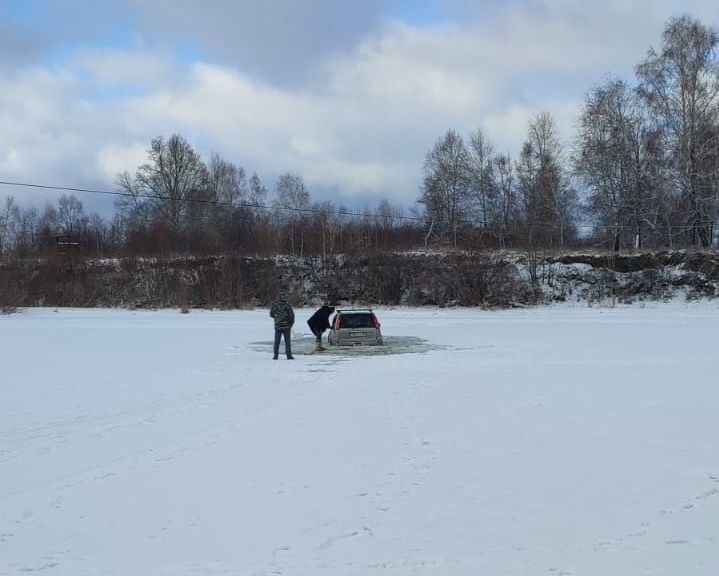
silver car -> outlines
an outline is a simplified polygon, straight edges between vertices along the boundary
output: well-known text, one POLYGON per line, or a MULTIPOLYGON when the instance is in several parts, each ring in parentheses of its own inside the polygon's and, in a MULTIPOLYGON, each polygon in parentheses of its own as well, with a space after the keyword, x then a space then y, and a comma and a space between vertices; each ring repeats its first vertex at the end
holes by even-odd
POLYGON ((383 341, 380 328, 380 324, 372 309, 341 309, 336 312, 331 324, 331 329, 328 338, 328 343, 333 346, 376 345, 382 345, 383 341))

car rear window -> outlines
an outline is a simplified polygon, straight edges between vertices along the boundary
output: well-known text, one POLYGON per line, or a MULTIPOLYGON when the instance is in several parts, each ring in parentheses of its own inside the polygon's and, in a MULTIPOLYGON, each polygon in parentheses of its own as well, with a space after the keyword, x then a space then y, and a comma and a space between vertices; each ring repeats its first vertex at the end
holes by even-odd
POLYGON ((371 313, 344 313, 340 315, 341 319, 340 328, 374 328, 375 326, 371 313))

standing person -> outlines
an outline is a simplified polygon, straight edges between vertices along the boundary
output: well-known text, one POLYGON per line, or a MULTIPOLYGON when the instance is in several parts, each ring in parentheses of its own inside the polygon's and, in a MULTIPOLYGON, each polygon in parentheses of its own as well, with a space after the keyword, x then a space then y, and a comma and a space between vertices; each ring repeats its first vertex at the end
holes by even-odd
POLYGON ((291 329, 295 320, 294 312, 285 295, 281 293, 275 301, 271 304, 270 315, 274 320, 275 333, 274 344, 274 354, 273 359, 278 359, 280 339, 284 336, 286 357, 290 360, 294 359, 291 352, 291 329))
POLYGON ((312 332, 316 338, 316 351, 322 351, 326 349, 322 346, 322 335, 326 329, 332 328, 329 319, 335 308, 327 305, 323 305, 313 314, 307 322, 312 332))

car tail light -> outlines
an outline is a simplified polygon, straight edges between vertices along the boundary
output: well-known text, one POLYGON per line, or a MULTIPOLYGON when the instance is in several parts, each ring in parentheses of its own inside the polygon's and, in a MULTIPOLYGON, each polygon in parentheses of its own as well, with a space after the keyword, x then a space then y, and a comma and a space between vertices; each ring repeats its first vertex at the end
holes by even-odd
POLYGON ((340 314, 338 314, 335 323, 335 330, 337 330, 339 329, 341 325, 341 321, 342 317, 340 314))
POLYGON ((374 325, 375 328, 380 328, 380 324, 373 311, 372 313, 372 318, 374 325))

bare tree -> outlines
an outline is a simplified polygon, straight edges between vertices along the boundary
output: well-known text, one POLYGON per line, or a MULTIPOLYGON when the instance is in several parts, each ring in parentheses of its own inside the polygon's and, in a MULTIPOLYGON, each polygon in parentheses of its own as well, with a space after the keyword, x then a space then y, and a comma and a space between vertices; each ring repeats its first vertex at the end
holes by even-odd
POLYGON ((122 192, 129 195, 118 202, 118 207, 127 211, 132 211, 143 205, 148 207, 152 218, 165 224, 176 233, 181 231, 184 226, 198 219, 198 214, 202 209, 196 201, 207 199, 207 186, 208 172, 200 157, 182 136, 173 135, 166 141, 161 137, 153 139, 148 150, 148 161, 139 167, 133 178, 126 172, 118 175, 117 183, 122 192))
POLYGON ((639 247, 644 243, 645 232, 655 233, 661 194, 665 192, 659 169, 661 162, 661 130, 649 119, 644 107, 625 81, 611 78, 604 84, 592 90, 587 97, 579 122, 580 126, 577 143, 577 154, 574 160, 575 171, 589 191, 589 215, 596 230, 603 230, 616 252, 623 243, 639 247))
POLYGON ((248 191, 248 186, 245 171, 243 168, 225 160, 216 153, 211 156, 208 166, 208 175, 207 179, 208 195, 210 200, 218 202, 223 208, 223 210, 230 210, 239 204, 247 201, 248 191))
POLYGON ((41 243, 45 244, 50 242, 51 237, 55 235, 58 231, 58 211, 50 202, 46 202, 38 222, 38 234, 41 238, 39 239, 41 243))
POLYGON ((424 181, 419 202, 424 205, 429 235, 436 234, 440 239, 451 238, 454 245, 457 246, 459 224, 465 219, 468 206, 469 184, 469 159, 467 149, 461 136, 455 130, 448 130, 443 137, 439 139, 425 157, 424 170, 424 181))
POLYGON ((644 62, 637 67, 637 75, 640 81, 639 92, 663 122, 670 139, 671 155, 680 193, 685 205, 686 220, 692 243, 707 246, 712 242, 712 231, 717 209, 716 181, 718 136, 717 120, 719 92, 719 81, 716 51, 719 38, 715 30, 684 14, 670 20, 663 32, 661 50, 650 49, 644 62))
POLYGON ((401 214, 400 208, 392 205, 387 198, 382 198, 379 202, 375 211, 376 216, 375 221, 378 226, 382 229, 389 229, 394 227, 401 214))
POLYGON ((494 225, 498 217, 497 210, 498 191, 495 179, 493 156, 494 152, 491 144, 479 128, 470 136, 468 150, 468 169, 470 202, 478 217, 477 220, 483 231, 488 231, 490 226, 494 225))
POLYGON ((207 197, 209 201, 213 203, 205 216, 209 225, 204 226, 202 237, 215 251, 221 245, 230 246, 237 249, 243 241, 243 237, 251 224, 246 206, 248 193, 248 185, 244 169, 223 159, 217 154, 213 154, 208 165, 207 197))
POLYGON ((303 254, 304 248, 304 239, 303 212, 309 209, 310 201, 310 194, 301 176, 293 173, 285 173, 279 176, 276 186, 276 198, 273 206, 283 209, 277 213, 281 222, 285 225, 288 235, 291 250, 293 254, 303 254))
POLYGON ((19 208, 13 196, 7 195, 0 205, 0 260, 5 253, 9 252, 17 234, 17 226, 19 218, 19 208))
POLYGON ((279 176, 276 186, 276 195, 275 206, 289 210, 300 211, 308 208, 310 200, 310 194, 301 176, 293 173, 285 173, 279 176))
POLYGON ((255 172, 250 179, 249 184, 249 202, 256 206, 265 206, 267 198, 267 189, 262 183, 256 172, 255 172))
POLYGON ((75 234, 80 231, 85 219, 84 208, 81 201, 73 194, 68 195, 64 194, 59 198, 58 205, 58 223, 62 230, 66 234, 75 234))
POLYGON ((519 209, 515 187, 515 178, 513 162, 508 154, 500 154, 493 157, 495 179, 496 185, 499 210, 499 238, 501 247, 505 247, 512 237, 516 223, 519 221, 519 209))
POLYGON ((38 234, 40 218, 38 210, 33 207, 25 207, 18 210, 15 240, 15 251, 18 257, 22 258, 28 256, 38 249, 38 234))
POLYGON ((528 137, 524 144, 516 167, 527 233, 528 246, 563 246, 573 225, 573 192, 568 186, 560 163, 561 148, 554 120, 549 113, 543 112, 533 118, 529 124, 528 137))

